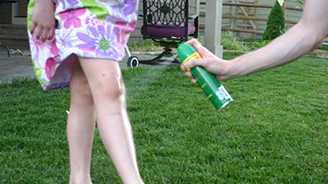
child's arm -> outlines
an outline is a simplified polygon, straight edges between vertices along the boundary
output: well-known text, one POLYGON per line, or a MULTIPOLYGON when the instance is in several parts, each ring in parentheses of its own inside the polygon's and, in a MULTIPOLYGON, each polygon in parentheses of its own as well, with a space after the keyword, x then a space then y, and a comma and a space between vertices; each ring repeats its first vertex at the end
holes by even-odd
POLYGON ((54 4, 52 0, 36 0, 36 3, 32 13, 32 25, 31 32, 34 38, 35 38, 40 41, 45 42, 46 40, 50 40, 53 39, 55 28, 54 8, 54 4))

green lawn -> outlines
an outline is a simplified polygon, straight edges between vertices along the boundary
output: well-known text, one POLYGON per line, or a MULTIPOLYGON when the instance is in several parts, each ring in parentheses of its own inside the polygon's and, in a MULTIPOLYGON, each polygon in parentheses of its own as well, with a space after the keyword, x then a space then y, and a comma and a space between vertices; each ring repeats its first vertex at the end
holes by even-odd
MULTIPOLYGON (((297 184, 328 183, 328 62, 322 59, 304 58, 299 61, 285 67, 226 82, 225 84, 235 101, 224 110, 220 112, 215 111, 200 89, 192 85, 176 66, 164 67, 148 67, 124 71, 124 76, 128 91, 128 109, 133 126, 141 172, 147 184, 183 184, 256 183, 260 184, 271 183, 290 183, 297 184)), ((67 89, 48 92, 42 92, 37 81, 18 81, 11 84, 0 85, 0 184, 56 184, 67 183, 68 173, 68 154, 65 127, 66 113, 69 97, 67 89)), ((121 183, 97 135, 93 152, 92 176, 95 184, 121 183)))

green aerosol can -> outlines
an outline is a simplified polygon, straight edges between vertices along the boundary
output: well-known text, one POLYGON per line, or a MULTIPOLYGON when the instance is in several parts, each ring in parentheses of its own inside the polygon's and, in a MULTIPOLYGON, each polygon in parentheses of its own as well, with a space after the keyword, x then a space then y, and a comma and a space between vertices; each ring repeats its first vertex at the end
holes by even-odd
MULTIPOLYGON (((209 72, 204 68, 200 66, 196 66, 192 68, 191 67, 191 71, 192 75, 203 90, 205 94, 212 103, 216 109, 221 109, 228 105, 233 99, 221 83, 216 79, 215 75, 214 75, 209 72)), ((189 62, 188 61, 196 59, 201 59, 200 55, 190 44, 186 43, 181 43, 177 49, 177 53, 178 59, 181 63, 189 62)))

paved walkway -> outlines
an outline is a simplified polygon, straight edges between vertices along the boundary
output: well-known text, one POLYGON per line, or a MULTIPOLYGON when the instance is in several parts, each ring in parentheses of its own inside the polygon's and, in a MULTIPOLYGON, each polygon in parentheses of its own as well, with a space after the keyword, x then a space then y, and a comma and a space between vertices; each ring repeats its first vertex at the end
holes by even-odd
POLYGON ((13 56, 9 57, 1 53, 0 58, 0 83, 4 83, 12 81, 13 79, 24 78, 34 78, 33 68, 31 62, 30 57, 28 56, 13 56))

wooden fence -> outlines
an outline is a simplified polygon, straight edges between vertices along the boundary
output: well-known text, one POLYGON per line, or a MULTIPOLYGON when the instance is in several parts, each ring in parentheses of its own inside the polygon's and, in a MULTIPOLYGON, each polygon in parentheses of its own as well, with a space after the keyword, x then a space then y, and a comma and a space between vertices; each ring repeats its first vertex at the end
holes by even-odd
MULTIPOLYGON (((244 38, 255 38, 259 37, 263 33, 265 29, 268 16, 271 9, 275 1, 276 0, 223 0, 223 16, 222 27, 223 31, 230 32, 234 32, 236 36, 244 38)), ((297 4, 297 0, 285 0, 286 2, 284 8, 285 13, 286 17, 286 22, 289 27, 297 22, 301 16, 302 12, 301 5, 297 4)), ((140 33, 140 29, 142 24, 142 0, 140 0, 139 17, 138 26, 136 31, 132 35, 132 40, 138 41, 142 38, 140 33)), ((0 7, 0 15, 3 15, 0 23, 7 24, 11 24, 8 22, 11 18, 11 12, 11 8, 0 7), (10 18, 6 20, 6 16, 7 17, 10 18)), ((205 14, 205 6, 206 0, 200 0, 200 29, 201 35, 204 30, 205 14)), ((191 1, 191 6, 190 8, 191 12, 195 12, 197 8, 196 7, 196 0, 188 0, 191 1)))
MULTIPOLYGON (((273 6, 268 4, 258 4, 255 0, 255 4, 248 1, 248 3, 242 3, 235 1, 227 2, 223 4, 224 9, 223 20, 224 24, 223 27, 223 31, 227 31, 239 33, 244 33, 243 36, 249 37, 253 37, 257 35, 261 35, 263 33, 266 26, 266 22, 268 21, 268 16, 273 6), (225 10, 229 10, 228 12, 225 10)), ((296 24, 302 13, 302 9, 300 7, 292 6, 292 4, 285 3, 284 8, 286 24, 289 27, 296 24)))
MULTIPOLYGON (((273 0, 223 0, 223 13, 222 30, 225 32, 234 32, 238 36, 244 38, 257 38, 264 32, 268 18, 268 16, 272 8, 275 1, 273 0)), ((289 27, 297 23, 302 14, 302 9, 300 5, 294 0, 287 0, 284 6, 285 17, 287 26, 289 27)), ((205 10, 206 0, 201 0, 200 5, 200 32, 203 32, 204 28, 205 18, 205 10)), ((141 38, 139 29, 142 24, 142 9, 140 6, 140 13, 139 11, 140 18, 137 31, 131 37, 135 39, 141 38)), ((195 0, 193 0, 191 4, 191 12, 194 12, 196 9, 195 0)))

